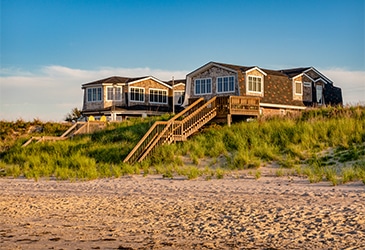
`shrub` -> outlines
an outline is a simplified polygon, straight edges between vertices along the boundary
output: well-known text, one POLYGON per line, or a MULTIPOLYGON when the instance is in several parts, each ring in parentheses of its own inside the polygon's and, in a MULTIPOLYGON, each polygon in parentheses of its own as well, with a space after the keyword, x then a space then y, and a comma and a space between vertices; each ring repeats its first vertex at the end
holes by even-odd
POLYGON ((223 169, 219 168, 217 170, 216 168, 215 174, 217 179, 223 179, 225 174, 225 171, 223 169))

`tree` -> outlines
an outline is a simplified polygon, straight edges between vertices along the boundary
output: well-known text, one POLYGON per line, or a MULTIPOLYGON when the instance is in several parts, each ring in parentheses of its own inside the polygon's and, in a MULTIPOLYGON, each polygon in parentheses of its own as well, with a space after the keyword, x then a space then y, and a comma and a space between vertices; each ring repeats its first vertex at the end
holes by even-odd
POLYGON ((73 108, 71 112, 66 115, 65 121, 71 122, 75 121, 76 122, 81 116, 82 118, 82 115, 81 110, 80 110, 77 108, 73 108))

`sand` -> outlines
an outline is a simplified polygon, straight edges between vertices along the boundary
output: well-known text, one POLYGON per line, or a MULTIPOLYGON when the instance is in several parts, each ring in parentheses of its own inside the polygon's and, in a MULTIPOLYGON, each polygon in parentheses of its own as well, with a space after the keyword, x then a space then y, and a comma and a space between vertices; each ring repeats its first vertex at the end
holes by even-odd
POLYGON ((36 181, 24 179, 0 179, 0 249, 342 249, 365 249, 365 184, 358 182, 334 187, 325 182, 310 184, 306 179, 282 177, 263 177, 259 179, 229 177, 219 180, 203 180, 163 179, 159 176, 152 175, 146 177, 134 176, 78 182, 47 180, 36 181))

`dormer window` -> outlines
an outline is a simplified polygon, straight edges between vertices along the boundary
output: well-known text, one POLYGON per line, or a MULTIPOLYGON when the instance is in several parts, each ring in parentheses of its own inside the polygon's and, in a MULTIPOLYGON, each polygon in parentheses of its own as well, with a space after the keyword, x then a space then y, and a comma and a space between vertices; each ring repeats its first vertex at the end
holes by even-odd
POLYGON ((248 92, 254 93, 258 93, 261 94, 263 90, 263 78, 260 76, 253 76, 249 75, 248 78, 248 92))

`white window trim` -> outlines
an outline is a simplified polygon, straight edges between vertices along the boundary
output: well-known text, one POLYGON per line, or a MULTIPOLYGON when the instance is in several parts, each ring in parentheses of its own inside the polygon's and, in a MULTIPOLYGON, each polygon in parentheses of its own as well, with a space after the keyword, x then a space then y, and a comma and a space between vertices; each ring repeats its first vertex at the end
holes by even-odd
POLYGON ((134 87, 132 86, 128 88, 129 100, 131 102, 135 102, 144 103, 145 101, 145 88, 141 87, 134 87), (132 100, 131 97, 131 89, 142 89, 143 91, 143 98, 142 102, 141 100, 132 100))
POLYGON ((183 104, 183 98, 182 99, 181 103, 178 102, 178 99, 176 102, 176 94, 179 93, 182 98, 184 95, 185 93, 185 91, 179 90, 174 91, 176 90, 173 91, 174 95, 174 101, 177 103, 174 105, 179 105, 183 104))
POLYGON ((247 78, 246 85, 247 93, 258 94, 263 94, 264 88, 264 77, 262 76, 248 75, 246 76, 247 78), (249 77, 260 78, 261 78, 261 91, 253 91, 249 90, 249 77))
POLYGON ((86 91, 86 99, 88 103, 102 102, 103 98, 103 89, 100 87, 93 87, 91 88, 87 88, 86 91), (92 96, 93 98, 93 89, 96 89, 96 98, 97 99, 93 100, 92 96), (98 100, 98 89, 100 89, 101 97, 100 95, 100 100, 98 100), (91 90, 91 100, 89 100, 88 95, 89 90, 91 90))
POLYGON ((118 86, 114 87, 112 86, 107 86, 106 89, 106 100, 109 101, 122 101, 122 87, 118 86), (114 90, 114 89, 117 90, 115 89, 120 89, 120 99, 114 99, 114 97, 116 93, 114 90), (108 89, 113 89, 113 98, 111 99, 108 98, 108 89))
MULTIPOLYGON (((235 79, 236 79, 234 75, 228 75, 230 76, 225 76, 217 77, 216 82, 216 87, 217 93, 234 93, 235 91, 235 81, 236 83, 235 79), (222 85, 222 91, 217 90, 219 89, 218 86, 218 79, 222 79, 222 83, 223 85, 224 81, 223 79, 226 78, 230 79, 228 78, 233 77, 233 90, 224 91, 223 89, 224 89, 222 85)), ((228 89, 229 87, 229 79, 228 81, 228 89)))
POLYGON ((300 81, 294 81, 294 94, 297 96, 302 96, 303 94, 303 83, 300 81), (300 93, 297 93, 297 83, 300 83, 301 89, 300 88, 300 93))
POLYGON ((316 101, 319 105, 323 105, 324 102, 323 97, 324 99, 323 92, 323 86, 321 85, 316 85, 316 101), (319 88, 321 92, 320 95, 318 94, 319 90, 319 88))
POLYGON ((205 95, 212 94, 212 78, 196 78, 198 79, 194 79, 194 94, 197 95, 205 95), (196 93, 196 81, 198 80, 210 80, 211 88, 210 87, 210 92, 200 93, 198 93, 200 94, 196 93))
POLYGON ((312 85, 312 83, 310 82, 303 82, 303 87, 311 87, 312 85))
POLYGON ((149 98, 151 94, 151 91, 161 91, 166 93, 166 102, 156 102, 150 100, 152 99, 149 99, 150 104, 151 103, 162 104, 167 104, 168 102, 168 91, 163 89, 151 88, 149 90, 149 98))

